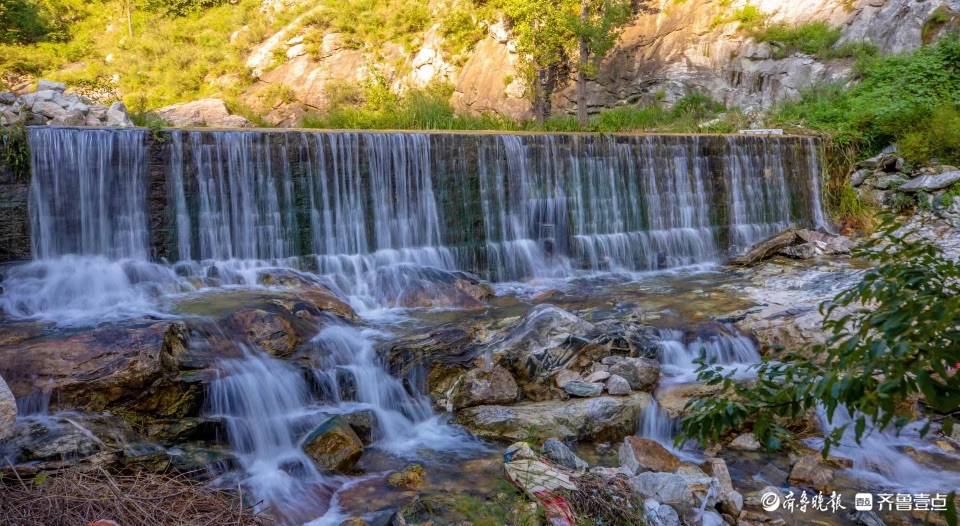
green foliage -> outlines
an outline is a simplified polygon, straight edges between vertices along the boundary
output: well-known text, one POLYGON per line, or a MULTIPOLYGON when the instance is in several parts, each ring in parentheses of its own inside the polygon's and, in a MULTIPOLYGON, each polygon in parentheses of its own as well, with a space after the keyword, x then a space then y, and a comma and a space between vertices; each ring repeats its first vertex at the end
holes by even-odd
POLYGON ((148 0, 147 8, 151 10, 161 12, 173 16, 182 16, 205 9, 218 6, 226 2, 228 0, 148 0))
POLYGON ((327 0, 322 4, 324 8, 317 22, 342 34, 347 44, 358 49, 378 50, 385 42, 395 42, 410 48, 414 46, 416 36, 427 28, 431 20, 431 11, 426 0, 327 0))
MULTIPOLYGON (((602 58, 613 48, 622 32, 624 26, 632 17, 632 2, 628 0, 591 0, 586 2, 587 15, 584 19, 582 12, 580 17, 570 21, 574 26, 574 32, 579 39, 583 39, 586 44, 587 50, 590 56, 596 58, 602 58)), ((590 67, 588 74, 595 74, 595 64, 580 64, 579 67, 590 67)))
POLYGON ((576 21, 579 15, 580 5, 578 0, 498 0, 498 6, 510 22, 518 54, 522 59, 520 71, 531 87, 538 72, 567 64, 577 40, 576 21))
POLYGON ((920 121, 910 130, 900 135, 898 142, 899 151, 908 159, 923 162, 935 159, 953 162, 960 160, 960 110, 957 106, 945 105, 934 109, 929 117, 920 121))
MULTIPOLYGON (((960 38, 955 34, 942 37, 937 43, 905 54, 866 58, 859 63, 861 81, 849 89, 838 86, 824 86, 805 92, 798 101, 784 104, 770 117, 771 124, 775 126, 813 129, 828 132, 839 145, 851 145, 866 151, 878 151, 891 143, 898 142, 913 132, 919 132, 921 137, 932 135, 923 131, 930 126, 931 119, 937 118, 944 122, 953 122, 949 111, 937 117, 938 110, 945 107, 956 108, 960 102, 960 38)), ((916 162, 926 162, 926 158, 909 156, 924 155, 921 148, 911 145, 908 160, 916 162)), ((951 155, 952 147, 937 146, 937 150, 951 155)), ((954 162, 960 159, 944 156, 941 160, 954 162)))
POLYGON ((0 170, 9 170, 18 181, 28 181, 30 169, 30 154, 27 136, 26 127, 21 124, 13 126, 0 127, 0 170))
POLYGON ((747 4, 736 9, 730 13, 718 15, 713 21, 711 25, 713 28, 726 24, 736 22, 739 30, 751 33, 758 32, 766 23, 768 15, 760 10, 760 8, 752 4, 747 4))
POLYGON ((927 44, 931 43, 939 32, 946 26, 955 20, 956 14, 944 5, 940 5, 934 10, 923 24, 921 32, 921 38, 923 43, 927 44))
POLYGON ((825 57, 830 53, 842 34, 841 30, 821 21, 817 21, 799 24, 794 26, 783 23, 778 23, 769 25, 756 32, 752 37, 759 42, 768 42, 775 44, 774 51, 775 58, 782 58, 798 52, 821 57, 825 57))
POLYGON ((462 2, 458 2, 446 12, 441 22, 441 33, 443 37, 444 51, 453 63, 459 64, 465 61, 468 53, 486 34, 486 27, 485 20, 493 17, 490 7, 486 5, 478 6, 471 0, 463 0, 462 2))
MULTIPOLYGON (((882 429, 892 424, 900 429, 908 420, 898 410, 918 395, 933 412, 946 416, 960 407, 960 376, 950 371, 960 360, 960 331, 955 320, 960 319, 960 265, 943 254, 937 246, 907 231, 887 217, 877 236, 853 254, 876 265, 865 273, 860 283, 820 306, 825 318, 824 327, 832 334, 825 346, 808 353, 792 352, 756 366, 757 380, 746 385, 734 382, 731 374, 706 364, 700 368, 700 380, 720 387, 720 394, 691 402, 690 415, 682 421, 683 437, 699 439, 704 444, 718 441, 727 434, 752 422, 754 435, 771 450, 793 438, 787 424, 822 406, 830 420, 838 408, 847 409, 853 417, 855 438, 859 441, 871 424, 882 429)), ((825 438, 824 455, 840 440, 845 429, 841 426, 825 438)), ((944 423, 948 431, 953 422, 948 415, 944 423)))
POLYGON ((59 42, 68 40, 70 24, 86 16, 89 9, 87 2, 80 0, 0 0, 0 44, 27 44, 45 41, 59 42))

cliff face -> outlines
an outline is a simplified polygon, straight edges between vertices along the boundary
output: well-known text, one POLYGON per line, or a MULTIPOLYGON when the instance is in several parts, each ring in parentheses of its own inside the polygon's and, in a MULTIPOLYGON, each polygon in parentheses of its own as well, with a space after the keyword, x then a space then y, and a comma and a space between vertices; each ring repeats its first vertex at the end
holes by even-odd
MULTIPOLYGON (((591 111, 620 105, 659 100, 671 102, 696 89, 730 106, 750 111, 763 110, 813 84, 843 82, 851 77, 853 59, 824 59, 800 53, 780 58, 769 43, 757 43, 735 22, 718 23, 726 15, 748 4, 742 0, 663 0, 641 4, 637 16, 624 31, 618 45, 601 64, 597 77, 589 82, 588 99, 591 111)), ((530 116, 530 103, 514 68, 518 60, 507 29, 502 23, 493 24, 460 65, 445 55, 439 23, 426 31, 412 50, 388 45, 375 56, 343 45, 337 33, 325 34, 318 52, 308 53, 303 43, 302 22, 296 21, 256 49, 247 63, 260 78, 247 94, 254 101, 273 86, 281 84, 292 89, 297 101, 275 105, 267 119, 279 124, 293 124, 304 111, 325 108, 338 85, 355 85, 376 74, 386 77, 396 89, 426 85, 435 80, 449 81, 456 87, 451 102, 457 110, 469 113, 497 113, 516 118, 530 116)), ((874 45, 884 54, 910 50, 921 45, 923 27, 938 8, 960 13, 960 0, 751 0, 769 21, 792 25, 821 20, 843 31, 839 44, 864 41, 874 45)), ((554 94, 554 113, 575 112, 575 90, 571 79, 554 94)))

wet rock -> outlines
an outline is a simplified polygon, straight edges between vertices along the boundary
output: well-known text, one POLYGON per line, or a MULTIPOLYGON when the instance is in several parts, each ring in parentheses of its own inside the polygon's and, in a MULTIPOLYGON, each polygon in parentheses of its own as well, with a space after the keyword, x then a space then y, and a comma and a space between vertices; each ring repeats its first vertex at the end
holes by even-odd
POLYGON ((499 366, 494 366, 490 368, 479 368, 468 371, 454 389, 452 400, 454 409, 458 409, 487 404, 507 404, 516 400, 519 393, 517 384, 510 372, 499 366))
POLYGON ((223 100, 211 98, 171 105, 160 109, 154 113, 174 127, 203 127, 226 128, 238 128, 249 127, 250 123, 241 116, 231 114, 223 100))
POLYGON ((679 384, 662 387, 657 391, 657 398, 660 408, 664 411, 672 418, 677 418, 684 415, 687 407, 687 404, 693 400, 708 396, 719 391, 719 387, 698 383, 691 383, 689 384, 679 384))
POLYGON ((850 184, 855 188, 861 186, 873 173, 873 171, 869 169, 858 169, 851 174, 850 179, 850 184))
POLYGON ((584 471, 589 468, 589 464, 576 455, 568 446, 558 439, 551 437, 545 441, 542 447, 542 452, 545 457, 555 464, 577 471, 584 471))
MULTIPOLYGON (((188 338, 186 325, 182 322, 165 322, 120 324, 32 339, 0 347, 0 372, 17 398, 26 397, 40 391, 50 393, 51 409, 70 408, 97 412, 109 410, 122 415, 139 415, 136 419, 186 416, 198 414, 204 396, 201 378, 181 372, 181 361, 187 353, 188 338)), ((219 356, 212 351, 204 358, 209 362, 215 361, 219 356)))
POLYGON ((901 185, 898 190, 903 192, 932 191, 943 189, 948 187, 960 180, 960 171, 949 171, 934 175, 924 175, 913 179, 901 185))
POLYGON ((800 458, 794 465, 790 473, 788 481, 793 485, 812 488, 821 491, 829 491, 831 483, 834 477, 834 468, 816 456, 810 455, 800 458))
POLYGON ((542 304, 536 306, 514 325, 496 336, 485 346, 485 350, 495 356, 499 355, 505 358, 501 361, 512 370, 518 380, 533 382, 542 382, 552 375, 570 365, 588 343, 587 336, 594 326, 567 311, 548 304, 542 304))
POLYGON ((422 465, 417 464, 413 464, 400 471, 392 473, 387 477, 387 483, 392 487, 400 489, 413 490, 420 488, 425 483, 426 473, 422 465))
POLYGON ((889 175, 882 175, 869 180, 865 183, 872 187, 881 190, 888 190, 897 189, 907 182, 906 178, 898 174, 893 174, 889 175))
POLYGON ((0 442, 1 442, 13 435, 17 414, 17 408, 14 396, 1 375, 0 377, 0 442))
POLYGON ((733 482, 726 464, 724 460, 717 457, 713 457, 706 460, 702 466, 705 472, 717 480, 720 488, 720 493, 718 505, 719 510, 733 517, 737 517, 743 509, 744 500, 742 495, 734 489, 733 482))
POLYGON ((634 431, 640 414, 651 402, 651 397, 646 393, 636 393, 627 397, 603 397, 515 404, 511 406, 489 405, 465 409, 457 414, 457 420, 478 436, 489 439, 510 441, 556 437, 562 440, 577 439, 605 439, 612 438, 618 440, 634 431))
POLYGON ((753 265, 771 257, 785 248, 797 243, 799 239, 796 229, 789 229, 754 245, 747 253, 731 260, 730 263, 734 265, 745 266, 753 265))
POLYGON ((17 452, 14 459, 21 462, 34 461, 47 461, 70 460, 74 461, 94 455, 104 449, 104 443, 79 425, 75 425, 63 420, 53 420, 46 422, 35 420, 28 420, 18 427, 8 440, 8 447, 17 452))
POLYGON ((345 520, 340 523, 339 526, 369 526, 369 524, 364 520, 360 518, 354 517, 345 520))
POLYGON ((625 379, 633 390, 646 391, 651 390, 659 382, 660 370, 660 364, 655 360, 641 357, 639 358, 627 358, 617 363, 610 366, 609 371, 612 375, 616 375, 625 379))
POLYGON ((728 446, 731 449, 742 451, 758 451, 763 447, 756 438, 753 433, 743 433, 733 439, 728 446))
POLYGON ((443 410, 452 410, 452 401, 448 398, 455 385, 466 371, 472 367, 480 352, 475 345, 476 333, 475 329, 466 329, 453 325, 444 325, 428 331, 392 341, 378 349, 378 353, 385 362, 390 373, 398 378, 425 378, 426 385, 421 385, 421 389, 430 394, 435 406, 443 410))
POLYGON ((341 415, 340 416, 354 431, 361 440, 364 445, 368 445, 372 443, 377 423, 377 418, 372 410, 361 410, 341 415))
POLYGON ((256 308, 248 308, 236 312, 227 319, 227 323, 246 336, 248 340, 274 356, 287 357, 294 353, 307 338, 297 330, 291 320, 279 313, 256 308))
POLYGON ((626 470, 630 474, 635 474, 641 471, 662 471, 671 472, 676 470, 680 465, 679 459, 659 443, 651 439, 634 436, 627 436, 621 445, 619 451, 619 460, 621 468, 626 470))
POLYGON ((391 268, 378 271, 377 282, 381 295, 394 301, 397 307, 414 308, 436 308, 481 309, 486 307, 486 301, 495 296, 491 286, 477 277, 466 272, 440 270, 442 269, 424 267, 415 270, 409 269, 398 270, 391 268))
POLYGON ((614 374, 608 378, 605 384, 608 394, 617 396, 628 395, 632 392, 629 382, 621 376, 614 374))
POLYGON ((363 444, 361 440, 349 425, 341 417, 333 417, 322 424, 308 435, 304 440, 304 451, 322 470, 344 472, 351 470, 363 452, 363 444))
POLYGON ((600 383, 591 383, 584 381, 575 380, 566 383, 563 387, 564 391, 571 396, 585 398, 598 396, 603 393, 604 386, 600 383))
POLYGON ((289 269, 271 269, 258 272, 257 277, 257 282, 265 286, 286 288, 291 290, 321 311, 331 313, 341 318, 352 321, 357 320, 357 315, 351 306, 339 297, 327 286, 311 276, 289 269))

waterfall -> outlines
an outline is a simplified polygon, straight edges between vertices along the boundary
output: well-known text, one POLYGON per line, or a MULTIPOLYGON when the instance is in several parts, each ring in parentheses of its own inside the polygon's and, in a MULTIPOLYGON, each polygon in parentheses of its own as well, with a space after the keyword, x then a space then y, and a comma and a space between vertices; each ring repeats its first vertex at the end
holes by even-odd
MULTIPOLYGON (((793 223, 827 228, 820 202, 820 167, 815 139, 790 137, 522 135, 274 131, 167 131, 30 128, 33 178, 29 202, 34 256, 39 262, 70 255, 173 265, 181 281, 165 278, 159 287, 139 286, 143 273, 115 280, 116 296, 156 303, 157 293, 189 289, 225 271, 237 282, 249 284, 249 269, 270 266, 291 267, 323 275, 362 310, 394 305, 398 291, 447 271, 468 271, 498 282, 544 277, 563 278, 594 272, 628 273, 714 263, 793 223)), ((32 299, 5 293, 3 301, 17 317, 40 316, 61 299, 48 285, 29 289, 52 294, 32 299)))
POLYGON ((747 366, 759 363, 761 358, 755 345, 751 339, 737 330, 732 324, 709 326, 689 335, 678 329, 660 329, 660 348, 658 357, 666 383, 684 383, 696 381, 698 365, 697 361, 702 359, 707 363, 740 370, 745 374, 749 373, 747 366))

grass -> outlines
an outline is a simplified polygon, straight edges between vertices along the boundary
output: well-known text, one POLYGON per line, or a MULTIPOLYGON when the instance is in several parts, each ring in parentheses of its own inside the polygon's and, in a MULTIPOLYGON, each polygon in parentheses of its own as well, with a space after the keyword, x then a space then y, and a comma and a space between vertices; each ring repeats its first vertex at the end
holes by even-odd
POLYGON ((383 78, 360 87, 338 84, 331 86, 327 94, 332 108, 323 113, 308 114, 300 121, 300 126, 306 128, 343 129, 487 130, 514 131, 573 132, 581 131, 607 133, 634 131, 703 132, 731 132, 746 126, 746 118, 737 111, 728 111, 719 103, 700 93, 693 93, 681 99, 669 108, 659 103, 646 106, 627 106, 605 110, 590 119, 590 124, 585 128, 580 127, 573 116, 560 115, 549 118, 542 125, 532 121, 517 121, 495 115, 458 115, 449 104, 452 87, 448 84, 435 84, 420 90, 410 90, 400 96, 392 92, 383 78))
POLYGON ((730 23, 738 22, 738 30, 750 33, 760 30, 766 23, 768 15, 752 4, 747 4, 727 14, 718 15, 711 23, 711 28, 715 28, 730 23))
POLYGON ((892 143, 906 142, 906 159, 915 163, 925 163, 935 154, 943 162, 960 163, 960 144, 956 133, 944 133, 943 127, 957 124, 956 110, 960 104, 960 37, 955 33, 943 37, 937 43, 909 53, 864 59, 858 65, 860 81, 850 88, 839 86, 822 86, 804 92, 799 100, 782 104, 768 119, 770 125, 821 131, 829 135, 841 146, 852 146, 866 153, 875 152, 892 143))
POLYGON ((849 58, 847 57, 859 58, 877 55, 877 48, 869 43, 861 42, 854 42, 837 45, 842 35, 841 29, 822 21, 817 21, 792 25, 781 23, 771 24, 760 28, 753 32, 752 36, 758 42, 769 42, 773 47, 773 58, 784 58, 798 52, 815 56, 822 59, 849 58))

